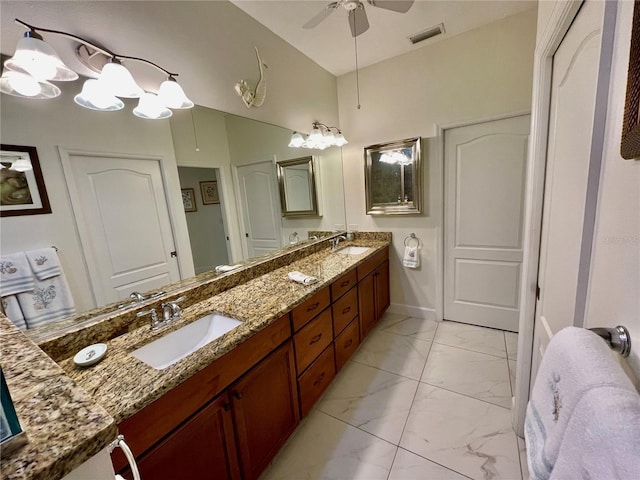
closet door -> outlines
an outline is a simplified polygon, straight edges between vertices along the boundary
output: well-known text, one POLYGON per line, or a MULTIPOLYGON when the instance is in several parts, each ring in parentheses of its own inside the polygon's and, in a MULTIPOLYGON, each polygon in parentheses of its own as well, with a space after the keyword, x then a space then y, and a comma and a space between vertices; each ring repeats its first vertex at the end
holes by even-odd
POLYGON ((522 232, 526 162, 530 119, 527 115, 445 130, 445 225, 444 234, 445 256, 444 319, 512 331, 518 331, 520 302, 519 298, 523 241, 522 232))

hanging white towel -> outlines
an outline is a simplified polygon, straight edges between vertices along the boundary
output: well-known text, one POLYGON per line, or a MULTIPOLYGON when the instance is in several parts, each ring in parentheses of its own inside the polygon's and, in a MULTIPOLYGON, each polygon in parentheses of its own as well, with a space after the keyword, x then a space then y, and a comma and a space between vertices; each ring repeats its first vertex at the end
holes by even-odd
POLYGON ((60 262, 56 250, 50 247, 41 249, 26 251, 25 254, 33 272, 37 279, 44 280, 61 274, 61 269, 60 262))
POLYGON ((414 269, 419 267, 420 265, 419 247, 415 246, 405 246, 405 249, 403 259, 403 265, 408 268, 412 268, 414 269))
POLYGON ((18 301, 15 295, 10 295, 2 298, 2 304, 3 310, 5 314, 18 328, 22 330, 26 330, 27 326, 21 309, 19 305, 18 301))
MULTIPOLYGON (((600 337, 586 329, 568 327, 557 333, 551 340, 542 359, 528 405, 525 426, 529 471, 532 479, 540 480, 550 478, 562 444, 566 436, 567 427, 578 404, 586 393, 596 388, 613 387, 635 392, 632 384, 614 359, 610 350, 600 337)), ((607 412, 603 412, 602 421, 606 421, 607 412)), ((598 422, 593 419, 595 428, 598 422)))
POLYGON ((623 387, 604 386, 594 388, 584 393, 577 405, 568 425, 549 480, 582 479, 640 479, 640 394, 623 387))
POLYGON ((34 285, 34 279, 33 274, 26 257, 23 252, 0 256, 0 296, 3 297, 26 291, 32 290, 34 285))
POLYGON ((45 280, 36 280, 35 285, 32 291, 21 293, 17 295, 19 305, 23 313, 26 324, 29 329, 36 328, 56 319, 62 318, 75 313, 75 305, 70 290, 63 273, 59 275, 45 280))
POLYGON ((318 280, 316 277, 303 274, 302 272, 297 271, 293 271, 288 273, 288 278, 291 280, 304 285, 309 285, 317 282, 318 280))

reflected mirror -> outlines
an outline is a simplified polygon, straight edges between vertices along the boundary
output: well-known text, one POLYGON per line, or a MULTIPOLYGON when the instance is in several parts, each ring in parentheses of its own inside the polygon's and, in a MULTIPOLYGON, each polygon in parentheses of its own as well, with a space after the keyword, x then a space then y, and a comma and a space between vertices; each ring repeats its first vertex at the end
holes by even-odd
MULTIPOLYGON (((96 112, 81 108, 73 103, 73 95, 81 90, 82 80, 62 85, 62 96, 44 102, 3 95, 0 124, 3 143, 36 147, 52 209, 52 214, 2 217, 0 232, 3 255, 55 245, 74 300, 78 319, 86 318, 82 313, 106 305, 131 304, 130 293, 135 290, 144 293, 213 269, 220 264, 234 264, 289 245, 290 234, 297 232, 301 241, 307 240, 308 231, 344 230, 345 220, 341 150, 335 147, 317 153, 314 171, 318 208, 322 216, 308 217, 282 216, 277 178, 277 163, 298 158, 301 150, 288 147, 292 130, 199 106, 189 111, 177 111, 170 120, 151 121, 140 119, 130 113, 136 100, 125 100, 126 108, 118 112, 96 112), (163 254, 175 274, 159 274, 147 283, 135 278, 117 290, 108 284, 113 278, 99 279, 94 274, 103 266, 115 265, 123 272, 129 268, 122 258, 110 258, 110 250, 86 233, 86 222, 97 215, 79 215, 81 206, 87 212, 87 203, 81 200, 91 193, 70 181, 98 162, 110 168, 129 173, 129 179, 140 178, 140 163, 159 164, 159 190, 168 206, 170 234, 163 236, 163 254), (190 189, 194 210, 186 212, 181 189, 190 189)), ((103 188, 118 205, 104 211, 115 225, 147 225, 149 217, 142 207, 124 199, 137 198, 124 194, 124 184, 103 188)), ((126 235, 126 227, 119 236, 123 249, 137 238, 126 235)), ((144 255, 155 253, 147 248, 144 255)), ((46 330, 56 330, 49 324, 46 330)))
POLYGON ((421 177, 421 157, 420 138, 414 138, 405 140, 369 146, 365 148, 365 179, 367 214, 374 215, 421 214, 421 177))
POLYGON ((310 217, 319 216, 316 195, 316 183, 313 157, 310 156, 276 163, 277 169, 282 215, 285 217, 310 217))

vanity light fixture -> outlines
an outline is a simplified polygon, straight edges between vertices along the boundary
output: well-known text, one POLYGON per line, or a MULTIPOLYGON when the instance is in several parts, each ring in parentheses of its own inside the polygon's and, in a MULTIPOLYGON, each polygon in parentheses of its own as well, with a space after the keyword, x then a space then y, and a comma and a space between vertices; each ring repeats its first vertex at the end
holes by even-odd
POLYGON ((348 143, 340 130, 336 127, 331 127, 319 122, 314 122, 311 133, 305 139, 302 134, 294 131, 288 146, 294 148, 303 148, 324 150, 325 149, 334 146, 342 147, 348 143), (333 129, 336 133, 334 134, 333 129))
POLYGON ((36 27, 17 19, 14 21, 29 30, 18 43, 14 56, 5 62, 5 68, 0 80, 0 91, 9 95, 37 99, 55 98, 61 94, 60 89, 49 81, 72 81, 78 79, 78 74, 64 64, 51 46, 45 43, 39 32, 60 35, 80 44, 76 51, 81 61, 100 74, 97 79, 91 78, 85 81, 81 92, 74 97, 74 102, 83 107, 100 111, 114 111, 124 108, 124 102, 119 98, 140 98, 139 103, 133 112, 138 117, 148 119, 161 119, 170 117, 172 113, 170 109, 190 109, 195 105, 186 95, 176 80, 178 74, 169 71, 146 59, 117 54, 88 40, 66 32, 36 27), (144 91, 136 82, 131 74, 123 64, 122 60, 140 62, 149 65, 162 72, 168 78, 159 86, 158 95, 144 91), (96 59, 101 60, 101 68, 95 68, 96 59))

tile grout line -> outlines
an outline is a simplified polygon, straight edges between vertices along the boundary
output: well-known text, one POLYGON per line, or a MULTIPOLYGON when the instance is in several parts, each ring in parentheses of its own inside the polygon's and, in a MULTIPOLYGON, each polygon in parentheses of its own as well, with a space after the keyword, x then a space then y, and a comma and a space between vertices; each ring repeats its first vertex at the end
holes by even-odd
POLYGON ((501 408, 506 410, 511 411, 511 408, 502 406, 503 405, 496 404, 480 398, 478 398, 468 394, 458 392, 444 387, 420 380, 419 383, 431 386, 431 387, 446 391, 452 393, 460 395, 470 399, 477 400, 490 405, 501 408))
POLYGON ((472 480, 474 479, 465 474, 444 465, 426 457, 422 455, 400 446, 398 446, 398 450, 402 450, 408 452, 429 462, 439 466, 447 470, 457 474, 463 477, 472 480))

